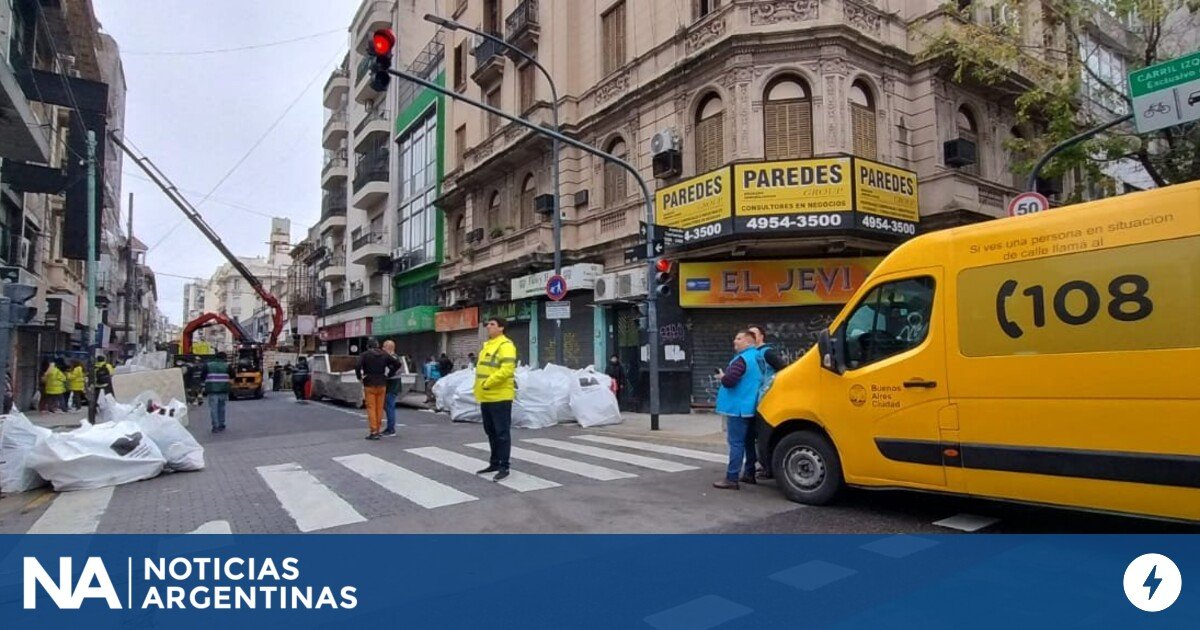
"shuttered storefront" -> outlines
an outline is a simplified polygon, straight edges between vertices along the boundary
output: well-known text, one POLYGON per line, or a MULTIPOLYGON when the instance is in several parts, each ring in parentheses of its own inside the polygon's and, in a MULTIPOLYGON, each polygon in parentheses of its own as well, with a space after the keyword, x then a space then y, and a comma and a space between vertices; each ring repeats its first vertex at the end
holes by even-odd
POLYGON ((479 330, 463 330, 448 333, 446 353, 454 364, 456 370, 464 368, 468 365, 468 355, 472 353, 478 354, 481 344, 479 330))
MULTIPOLYGON (((579 369, 596 364, 594 354, 595 316, 593 312, 593 293, 589 291, 582 291, 569 295, 563 302, 571 303, 571 319, 561 321, 565 364, 572 369, 579 369)), ((538 304, 539 332, 539 356, 540 366, 555 362, 556 355, 555 336, 556 322, 546 318, 545 300, 538 304)), ((598 369, 603 370, 602 364, 598 369)))
POLYGON ((768 341, 789 363, 797 359, 814 344, 820 331, 826 329, 840 310, 841 305, 803 307, 736 309, 694 309, 689 311, 692 345, 692 399, 695 406, 710 407, 714 405, 719 384, 714 373, 717 368, 723 369, 734 356, 732 341, 737 331, 752 325, 762 326, 767 333, 768 341))

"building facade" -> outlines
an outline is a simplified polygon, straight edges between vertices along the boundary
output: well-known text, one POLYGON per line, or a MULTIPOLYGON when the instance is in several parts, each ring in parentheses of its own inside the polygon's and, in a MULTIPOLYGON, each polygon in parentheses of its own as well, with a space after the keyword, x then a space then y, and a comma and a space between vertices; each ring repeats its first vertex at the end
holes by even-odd
MULTIPOLYGON (((712 404, 716 389, 711 374, 728 361, 733 333, 750 323, 759 323, 785 355, 794 358, 808 348, 880 258, 911 234, 1002 216, 1008 200, 1018 192, 1005 140, 1016 124, 1013 108, 994 101, 986 90, 956 84, 938 59, 923 58, 923 34, 963 19, 938 0, 830 0, 715 2, 472 0, 442 3, 442 14, 493 33, 535 55, 557 80, 562 124, 568 134, 632 163, 657 200, 657 224, 664 226, 666 257, 674 262, 670 298, 660 301, 660 347, 671 408, 712 404)), ((477 316, 507 315, 524 364, 540 365, 555 357, 553 321, 547 317, 544 286, 553 257, 551 155, 549 140, 468 105, 450 102, 445 124, 446 164, 438 205, 444 213, 446 253, 439 277, 439 301, 449 310, 479 309, 477 316)), ((562 241, 571 317, 561 322, 564 355, 571 368, 601 363, 618 354, 630 378, 621 401, 628 408, 644 405, 646 347, 635 304, 647 291, 642 232, 647 208, 638 183, 618 166, 566 147, 560 157, 562 241)), ((456 31, 446 37, 447 83, 462 93, 539 124, 550 125, 551 92, 543 78, 500 48, 456 31)), ((1041 43, 1039 3, 1027 3, 1021 15, 1031 43, 1041 43)))

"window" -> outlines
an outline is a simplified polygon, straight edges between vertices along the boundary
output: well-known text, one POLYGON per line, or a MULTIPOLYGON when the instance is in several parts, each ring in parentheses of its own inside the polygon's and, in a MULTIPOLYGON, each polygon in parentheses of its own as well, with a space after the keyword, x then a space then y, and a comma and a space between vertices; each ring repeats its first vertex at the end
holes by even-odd
POLYGON ((500 228, 501 226, 501 196, 499 190, 492 194, 487 208, 486 225, 489 231, 500 228))
POLYGON ((857 369, 917 347, 927 338, 934 293, 934 280, 929 277, 919 277, 882 284, 869 292, 835 333, 844 345, 848 369, 857 369))
POLYGON ((696 173, 704 173, 721 166, 724 160, 723 135, 723 102, 718 95, 713 94, 704 99, 697 110, 695 130, 696 160, 696 173))
MULTIPOLYGON (((436 253, 437 210, 433 204, 436 193, 437 148, 436 127, 436 111, 430 110, 420 122, 414 124, 399 141, 400 176, 397 243, 405 253, 416 257, 418 261, 413 266, 435 261, 436 253)), ((380 234, 383 230, 382 225, 372 225, 371 229, 380 234)))
POLYGON ((459 215, 456 221, 452 241, 454 255, 460 257, 465 253, 465 217, 459 215))
MULTIPOLYGON (((1018 168, 1023 163, 1029 161, 1031 157, 1027 149, 1020 147, 1009 152, 1010 170, 1013 176, 1012 183, 1012 187, 1022 191, 1026 184, 1026 177, 1018 172, 1018 168)), ((1026 135, 1019 127, 1013 127, 1010 131, 1013 140, 1018 142, 1026 139, 1026 135)))
POLYGON ((466 126, 461 124, 455 131, 455 149, 456 163, 460 168, 465 164, 466 139, 466 126))
MULTIPOLYGON (((610 208, 626 200, 628 196, 627 185, 627 173, 623 168, 613 163, 606 162, 604 166, 604 203, 610 208)), ((617 138, 609 144, 608 152, 614 156, 623 159, 627 158, 627 151, 626 144, 623 139, 617 138)))
POLYGON ((961 171, 979 176, 981 170, 979 162, 982 152, 979 146, 979 140, 978 127, 975 117, 969 109, 965 106, 961 106, 958 110, 956 118, 957 133, 959 138, 972 142, 976 148, 976 162, 972 164, 962 167, 961 171))
POLYGON ((528 174, 524 181, 520 198, 520 227, 525 228, 533 226, 536 222, 535 217, 536 212, 535 207, 535 198, 537 194, 536 180, 533 174, 528 174))
POLYGON ((519 110, 523 113, 529 110, 533 105, 535 98, 535 66, 531 63, 527 63, 518 70, 519 94, 519 110))
POLYGON ((857 81, 852 84, 850 91, 851 112, 853 139, 853 155, 873 160, 877 158, 877 144, 876 107, 870 91, 863 82, 857 81))
POLYGON ((466 87, 465 54, 465 42, 461 42, 454 48, 453 57, 453 69, 455 90, 459 92, 465 91, 466 87))
POLYGON ((624 65, 626 61, 626 26, 625 6, 624 2, 620 2, 602 16, 603 60, 602 75, 608 75, 624 65))
POLYGON ((1112 49, 1103 46, 1084 33, 1080 40, 1080 57, 1086 67, 1082 72, 1082 88, 1085 96, 1093 104, 1114 115, 1123 115, 1128 113, 1128 106, 1124 98, 1128 88, 1126 83, 1127 69, 1125 59, 1112 49))
POLYGON ((503 35, 501 14, 500 0, 484 0, 484 17, 483 30, 494 35, 503 35))
POLYGON ((719 9, 722 4, 722 0, 694 0, 695 15, 697 20, 719 9))
POLYGON ((767 86, 763 105, 765 158, 769 160, 784 159, 807 158, 813 155, 811 94, 804 82, 796 77, 785 76, 774 80, 767 86))
MULTIPOLYGON (((501 91, 499 85, 494 89, 487 93, 486 100, 487 104, 498 109, 501 107, 501 91)), ((487 119, 487 131, 489 136, 496 133, 500 127, 500 117, 489 112, 487 119)))

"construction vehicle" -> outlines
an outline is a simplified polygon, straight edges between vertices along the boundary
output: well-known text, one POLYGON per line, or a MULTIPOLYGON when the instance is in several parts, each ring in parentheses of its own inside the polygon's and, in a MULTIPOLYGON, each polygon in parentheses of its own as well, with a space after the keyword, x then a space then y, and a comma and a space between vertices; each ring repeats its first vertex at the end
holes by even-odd
MULTIPOLYGON (((147 157, 136 151, 114 132, 110 131, 110 138, 164 193, 220 252, 273 311, 273 326, 269 339, 265 344, 257 342, 236 320, 219 313, 205 313, 185 325, 180 348, 180 357, 192 357, 192 336, 196 330, 212 324, 222 324, 232 331, 235 342, 235 351, 231 357, 236 373, 231 397, 246 396, 261 398, 263 394, 263 350, 276 348, 283 326, 284 315, 282 306, 277 298, 270 293, 242 261, 229 250, 218 235, 204 220, 196 209, 180 192, 167 176, 147 157)), ((185 361, 195 366, 195 361, 185 361)))

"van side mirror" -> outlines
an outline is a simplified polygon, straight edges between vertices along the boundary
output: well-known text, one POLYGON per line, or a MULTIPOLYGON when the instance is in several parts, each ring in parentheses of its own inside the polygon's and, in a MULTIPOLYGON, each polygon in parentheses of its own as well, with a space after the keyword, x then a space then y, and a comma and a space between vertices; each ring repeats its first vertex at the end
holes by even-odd
POLYGON ((845 367, 837 347, 827 330, 822 330, 818 336, 817 344, 822 368, 839 375, 845 373, 845 367))

